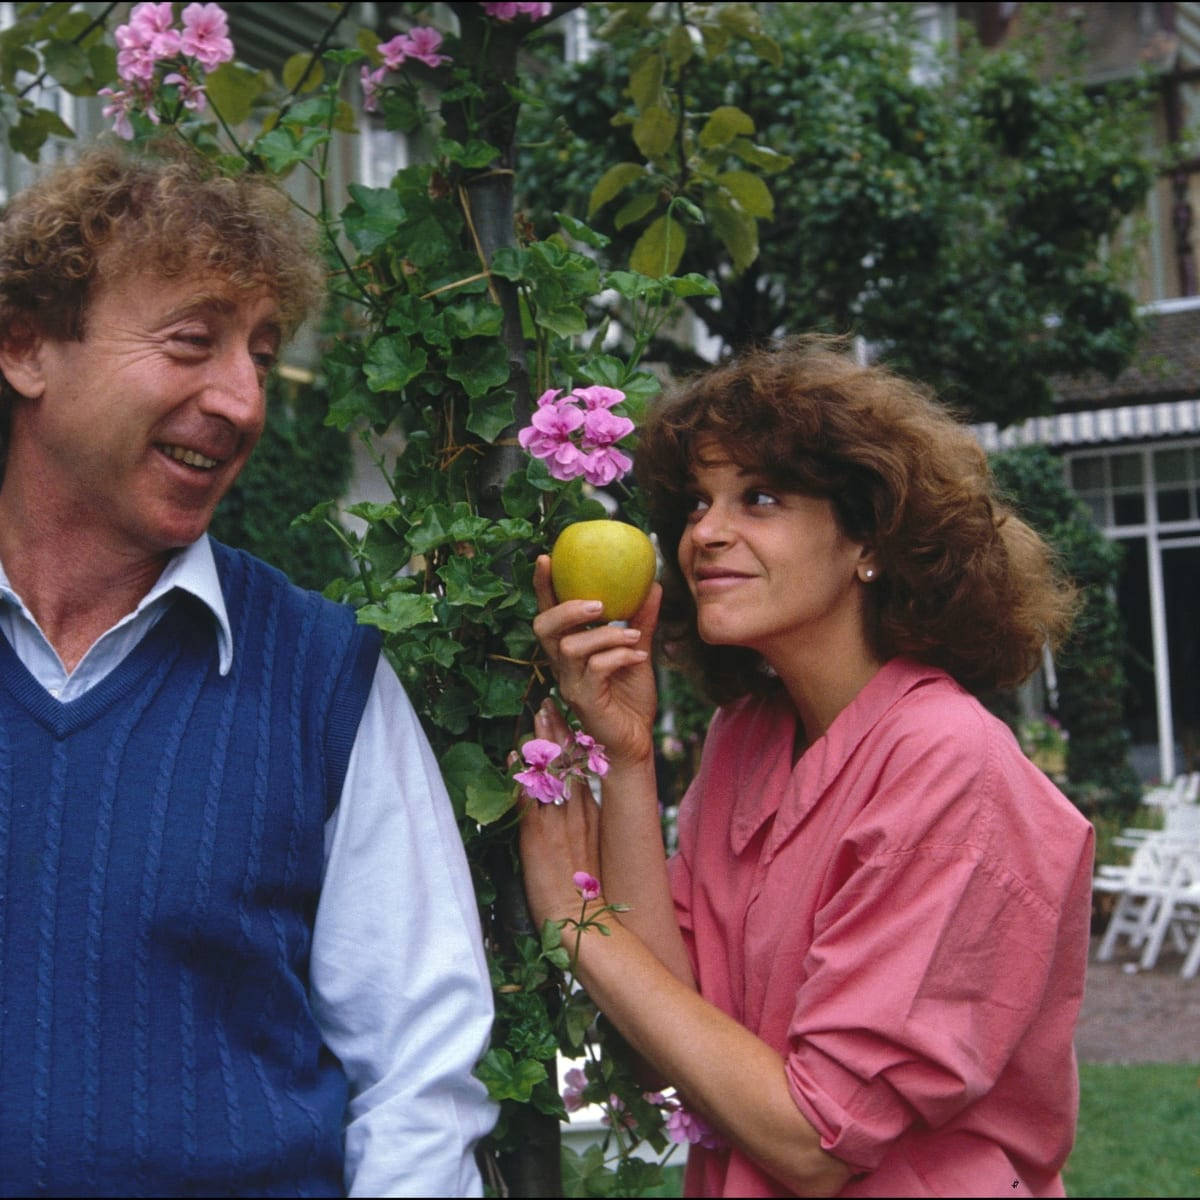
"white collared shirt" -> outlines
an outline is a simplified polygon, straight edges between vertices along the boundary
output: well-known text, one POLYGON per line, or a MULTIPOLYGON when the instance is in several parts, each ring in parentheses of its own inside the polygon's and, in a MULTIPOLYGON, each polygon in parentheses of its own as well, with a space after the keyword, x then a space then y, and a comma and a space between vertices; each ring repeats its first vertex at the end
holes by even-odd
MULTIPOLYGON (((350 1196, 477 1196, 483 1193, 472 1147, 493 1125, 497 1111, 471 1070, 487 1046, 494 1012, 476 905, 464 852, 438 766, 407 696, 390 666, 381 655, 350 756, 339 805, 325 826, 325 871, 311 944, 312 1005, 324 1039, 346 1070, 350 1093, 346 1117, 346 1187, 350 1196)), ((99 638, 69 674, 0 566, 0 629, 26 668, 52 696, 66 704, 89 691, 123 661, 167 609, 176 588, 200 599, 213 613, 221 674, 229 673, 234 653, 232 634, 209 541, 204 536, 173 557, 138 607, 99 638)))

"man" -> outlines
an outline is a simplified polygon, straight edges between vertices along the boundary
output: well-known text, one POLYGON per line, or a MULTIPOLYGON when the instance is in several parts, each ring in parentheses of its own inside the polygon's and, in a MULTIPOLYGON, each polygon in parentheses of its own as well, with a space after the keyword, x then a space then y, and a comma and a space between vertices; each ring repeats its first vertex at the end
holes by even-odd
POLYGON ((486 1045, 493 1012, 473 895, 453 816, 429 746, 373 631, 357 625, 352 612, 292 586, 274 569, 205 536, 212 512, 245 463, 264 425, 264 383, 282 340, 319 298, 320 277, 285 198, 263 180, 221 178, 192 160, 156 164, 98 150, 17 196, 0 222, 0 360, 9 428, 0 501, 0 1144, 2 1194, 480 1194, 472 1148, 496 1115, 472 1069, 486 1045))

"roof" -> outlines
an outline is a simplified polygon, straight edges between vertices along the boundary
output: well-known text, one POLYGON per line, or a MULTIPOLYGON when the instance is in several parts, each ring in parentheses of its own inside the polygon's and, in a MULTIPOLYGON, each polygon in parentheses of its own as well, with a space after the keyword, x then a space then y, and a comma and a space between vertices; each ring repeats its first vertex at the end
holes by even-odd
POLYGON ((1057 403, 1065 409, 1114 405, 1124 402, 1162 402, 1200 395, 1200 298, 1193 297, 1178 301, 1161 303, 1143 313, 1144 331, 1141 343, 1130 366, 1112 379, 1097 372, 1053 378, 1052 383, 1057 403))

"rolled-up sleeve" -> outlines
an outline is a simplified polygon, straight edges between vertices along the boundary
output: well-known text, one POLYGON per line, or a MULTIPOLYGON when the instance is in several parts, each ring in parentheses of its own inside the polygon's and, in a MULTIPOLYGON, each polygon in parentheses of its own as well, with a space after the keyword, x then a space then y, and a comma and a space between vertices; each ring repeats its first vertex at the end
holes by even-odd
POLYGON ((494 1013, 476 906, 461 840, 435 759, 408 700, 389 665, 380 660, 357 736, 339 806, 326 828, 326 872, 313 935, 311 978, 314 1010, 327 1044, 342 1062, 349 1082, 345 1178, 348 1195, 375 1196, 481 1195, 483 1187, 472 1155, 475 1142, 492 1128, 497 1112, 472 1070, 486 1048, 494 1013))
POLYGON ((933 1130, 943 1126, 992 1089, 1037 1013, 1054 957, 1059 922, 1043 901, 973 846, 930 846, 882 855, 863 865, 822 914, 821 931, 812 946, 791 1029, 787 1073, 794 1100, 817 1129, 827 1150, 860 1169, 876 1169, 895 1140, 916 1121, 933 1130))

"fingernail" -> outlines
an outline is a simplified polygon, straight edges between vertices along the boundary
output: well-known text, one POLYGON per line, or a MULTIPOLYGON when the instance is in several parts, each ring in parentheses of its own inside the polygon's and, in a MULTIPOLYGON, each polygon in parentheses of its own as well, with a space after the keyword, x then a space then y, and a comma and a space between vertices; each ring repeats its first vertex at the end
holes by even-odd
POLYGON ((603 602, 599 601, 587 601, 585 604, 585 612, 596 613, 602 611, 603 607, 603 602))

